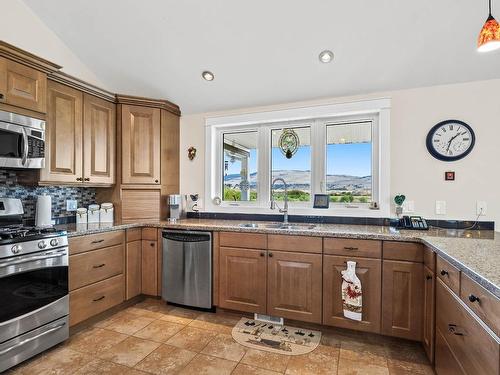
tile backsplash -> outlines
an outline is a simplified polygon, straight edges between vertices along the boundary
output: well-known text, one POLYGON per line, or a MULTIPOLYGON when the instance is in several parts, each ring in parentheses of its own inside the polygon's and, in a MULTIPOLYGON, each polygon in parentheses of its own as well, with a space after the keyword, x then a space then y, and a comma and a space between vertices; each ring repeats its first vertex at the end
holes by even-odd
POLYGON ((94 203, 96 199, 96 188, 78 187, 52 186, 43 187, 41 186, 23 186, 18 183, 18 177, 15 170, 5 169, 0 169, 0 197, 17 198, 21 199, 24 207, 24 220, 32 220, 35 218, 36 202, 38 195, 46 194, 52 196, 52 219, 70 216, 74 216, 76 213, 66 211, 66 199, 75 199, 78 203, 78 207, 86 207, 90 204, 94 203))

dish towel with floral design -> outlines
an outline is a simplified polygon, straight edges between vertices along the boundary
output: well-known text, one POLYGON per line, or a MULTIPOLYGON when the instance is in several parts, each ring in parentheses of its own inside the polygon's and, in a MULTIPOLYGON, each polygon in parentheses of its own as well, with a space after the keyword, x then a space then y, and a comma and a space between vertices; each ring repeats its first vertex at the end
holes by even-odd
POLYGON ((343 312, 345 317, 353 320, 362 321, 362 288, 361 283, 356 274, 356 262, 352 261, 347 261, 347 269, 341 272, 343 281, 342 284, 342 292, 343 312))

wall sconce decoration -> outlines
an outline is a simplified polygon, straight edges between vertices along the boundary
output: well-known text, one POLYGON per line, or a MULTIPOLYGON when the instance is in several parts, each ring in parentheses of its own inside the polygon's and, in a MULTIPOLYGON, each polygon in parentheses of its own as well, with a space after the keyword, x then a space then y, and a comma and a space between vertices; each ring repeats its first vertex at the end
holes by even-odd
POLYGON ((396 213, 398 216, 402 214, 403 212, 403 204, 406 198, 405 195, 401 194, 395 196, 394 201, 396 205, 396 213))
POLYGON ((190 147, 189 147, 187 151, 188 151, 188 156, 189 160, 191 160, 192 161, 196 156, 197 149, 193 146, 192 146, 190 147))

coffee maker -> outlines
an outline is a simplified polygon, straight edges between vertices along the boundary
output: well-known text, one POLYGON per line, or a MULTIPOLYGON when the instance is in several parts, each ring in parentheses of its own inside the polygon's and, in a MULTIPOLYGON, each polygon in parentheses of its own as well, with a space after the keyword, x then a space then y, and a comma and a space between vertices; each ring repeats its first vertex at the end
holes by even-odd
POLYGON ((180 219, 184 217, 185 213, 185 205, 184 201, 185 197, 186 196, 178 194, 168 195, 168 202, 170 210, 169 221, 175 221, 180 219))

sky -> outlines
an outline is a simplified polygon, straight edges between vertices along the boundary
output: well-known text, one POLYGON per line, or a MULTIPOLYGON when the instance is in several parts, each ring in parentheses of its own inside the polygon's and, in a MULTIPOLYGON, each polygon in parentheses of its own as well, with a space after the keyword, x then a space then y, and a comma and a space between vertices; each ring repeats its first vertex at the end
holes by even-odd
MULTIPOLYGON (((354 144, 341 144, 327 145, 327 175, 348 175, 361 177, 371 175, 371 143, 356 143, 354 144)), ((273 170, 310 170, 310 146, 300 146, 295 155, 290 159, 286 159, 278 148, 273 148, 272 153, 272 164, 273 170)), ((254 148, 250 153, 249 168, 251 173, 257 172, 257 153, 254 148)), ((240 174, 240 162, 234 163, 229 163, 229 168, 227 174, 240 174)))

